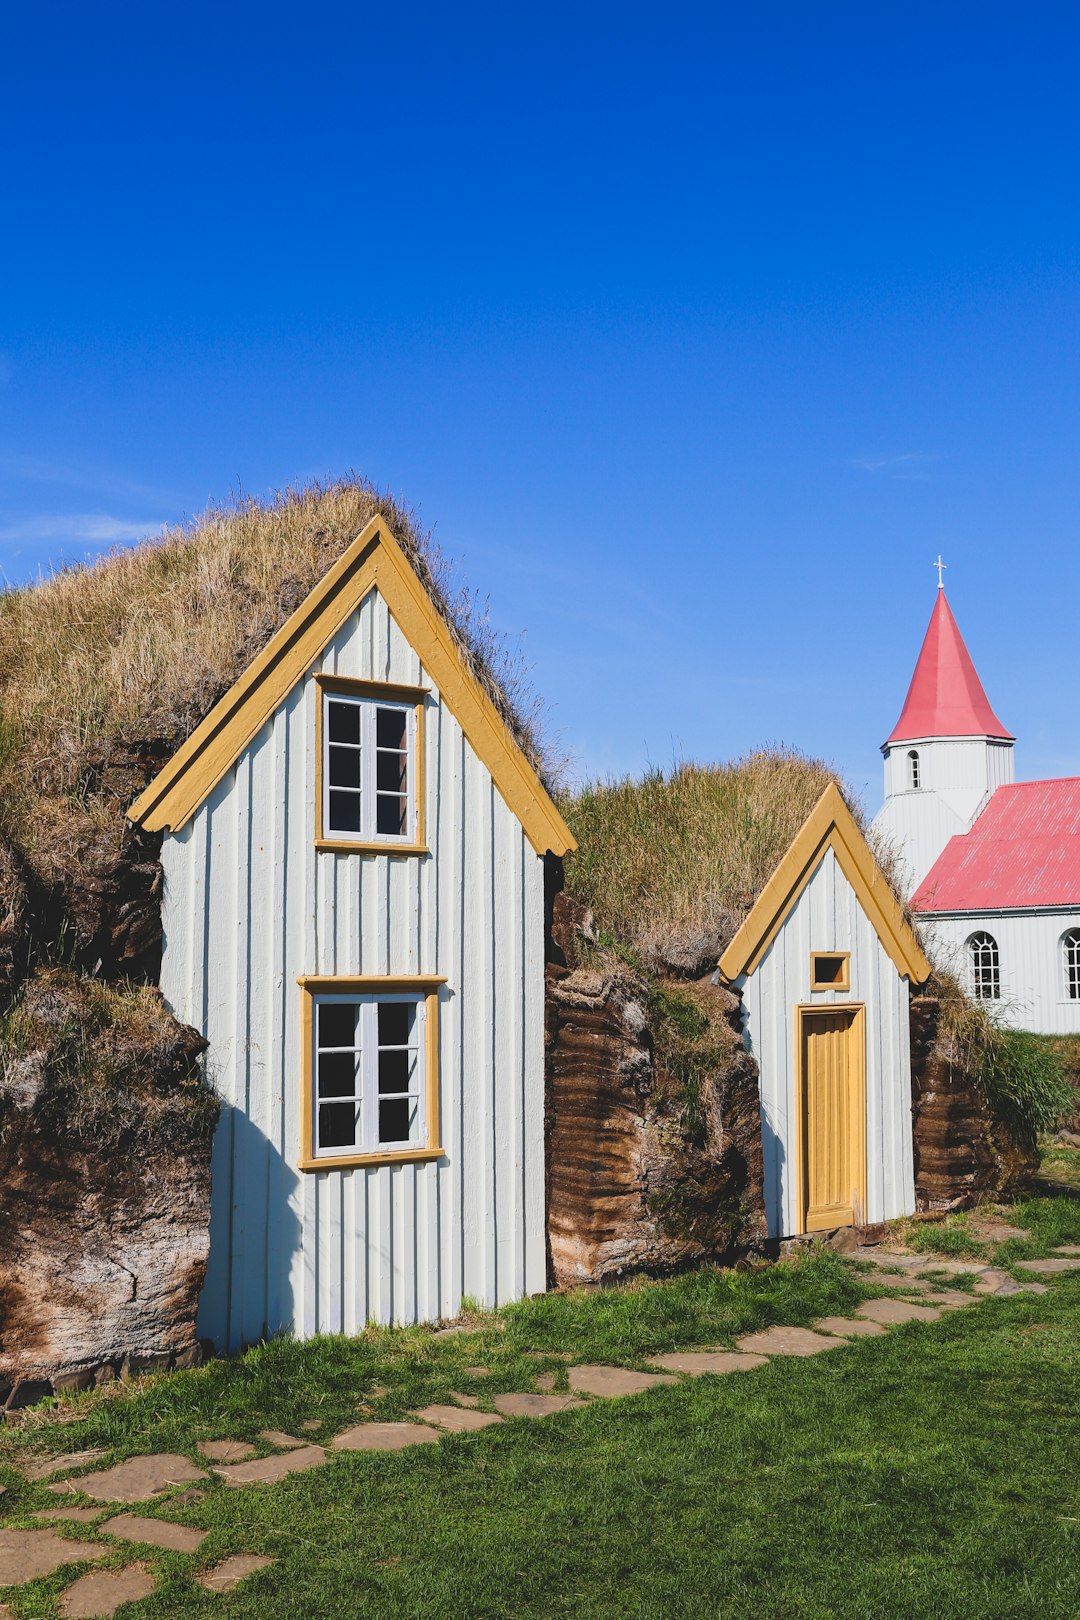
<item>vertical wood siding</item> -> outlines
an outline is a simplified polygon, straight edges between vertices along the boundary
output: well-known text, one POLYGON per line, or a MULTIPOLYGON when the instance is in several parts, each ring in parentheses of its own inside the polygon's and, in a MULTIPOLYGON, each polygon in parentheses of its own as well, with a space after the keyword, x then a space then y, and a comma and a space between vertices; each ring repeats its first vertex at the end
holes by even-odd
POLYGON ((959 918, 933 917, 923 919, 933 960, 955 972, 964 984, 970 985, 970 967, 966 943, 972 934, 986 931, 998 944, 1002 998, 996 1009, 1010 1026, 1045 1034, 1080 1033, 1080 1000, 1067 999, 1061 937, 1070 929, 1080 928, 1080 909, 1073 912, 1032 911, 1025 914, 972 914, 959 918))
POLYGON ((433 685, 374 590, 186 827, 165 839, 163 994, 177 1015, 207 1034, 211 1075, 224 1101, 214 1148, 210 1259, 198 1330, 229 1351, 276 1332, 357 1332, 369 1321, 404 1323, 458 1314, 463 1294, 493 1306, 545 1287, 543 1103, 543 866, 435 689, 426 702, 426 790, 429 857, 411 858, 315 852, 315 673, 433 685), (441 974, 439 1058, 442 1160, 414 1164, 299 1173, 301 1098, 300 974, 441 974))
POLYGON ((796 1007, 865 1004, 866 1056, 867 1221, 874 1222, 914 1211, 908 983, 899 975, 830 849, 754 972, 741 980, 745 1037, 760 1067, 766 1210, 770 1237, 788 1236, 797 1230, 795 1153, 796 1133, 796 1007), (810 958, 813 951, 850 952, 850 991, 810 991, 810 958))

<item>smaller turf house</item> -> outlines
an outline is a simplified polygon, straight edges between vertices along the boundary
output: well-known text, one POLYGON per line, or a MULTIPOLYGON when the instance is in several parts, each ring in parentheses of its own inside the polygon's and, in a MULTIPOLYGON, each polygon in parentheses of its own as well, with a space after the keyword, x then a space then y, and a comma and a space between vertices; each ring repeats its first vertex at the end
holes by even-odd
POLYGON ((879 1222, 914 1212, 915 1199, 909 995, 930 977, 930 965, 838 787, 830 784, 793 840, 720 959, 719 974, 741 998, 743 1035, 760 1071, 764 1200, 770 1238, 879 1222))

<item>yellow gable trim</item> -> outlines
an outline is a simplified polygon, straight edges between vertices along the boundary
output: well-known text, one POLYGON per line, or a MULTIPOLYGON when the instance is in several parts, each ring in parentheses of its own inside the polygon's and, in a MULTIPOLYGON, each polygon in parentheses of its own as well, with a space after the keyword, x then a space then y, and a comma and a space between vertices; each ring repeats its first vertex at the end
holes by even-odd
POLYGON ((915 984, 925 983, 932 971, 912 929, 836 785, 830 783, 794 839, 719 962, 720 974, 730 982, 755 970, 830 848, 899 973, 915 984))
POLYGON ((397 625, 418 656, 537 853, 565 854, 577 845, 535 771, 492 701, 468 666, 451 633, 384 520, 378 516, 369 523, 128 810, 128 818, 152 831, 182 828, 247 747, 372 588, 378 589, 397 625))

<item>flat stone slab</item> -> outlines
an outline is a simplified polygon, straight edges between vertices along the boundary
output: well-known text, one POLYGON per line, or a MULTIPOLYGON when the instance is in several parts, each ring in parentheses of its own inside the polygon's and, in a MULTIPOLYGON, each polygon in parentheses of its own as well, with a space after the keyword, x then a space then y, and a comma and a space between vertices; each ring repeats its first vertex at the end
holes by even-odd
POLYGON ((925 1303, 934 1307, 945 1310, 959 1309, 979 1303, 976 1296, 954 1289, 941 1289, 926 1297, 925 1303))
POLYGON ((499 1414, 472 1410, 453 1405, 433 1404, 412 1414, 421 1424, 432 1424, 451 1433, 467 1433, 476 1432, 493 1425, 500 1424, 503 1420, 499 1414))
POLYGON ((976 1278, 974 1285, 976 1292, 980 1294, 997 1294, 1003 1289, 1016 1289, 1008 1272, 998 1268, 989 1267, 982 1270, 976 1278))
POLYGON ((889 1326, 901 1324, 912 1321, 938 1321, 942 1312, 936 1308, 896 1299, 878 1299, 865 1302, 857 1308, 857 1315, 889 1326))
POLYGON ((494 1395, 493 1403, 499 1413, 507 1417, 543 1418, 582 1405, 569 1394, 552 1394, 525 1392, 514 1392, 494 1395))
POLYGON ((106 1454, 104 1450, 99 1448, 40 1459, 30 1460, 23 1465, 22 1471, 27 1478, 35 1481, 47 1479, 59 1472, 93 1464, 106 1454))
POLYGON ((402 1450, 411 1446, 436 1442, 440 1437, 438 1430, 426 1424, 411 1422, 372 1422, 355 1426, 339 1434, 331 1442, 333 1449, 349 1451, 377 1451, 386 1452, 402 1450))
POLYGON ((321 1446, 309 1445, 290 1451, 282 1452, 229 1465, 215 1465, 214 1471, 226 1484, 237 1487, 252 1484, 273 1484, 294 1473, 303 1472, 322 1465, 326 1462, 326 1450, 321 1446))
POLYGON ((744 1336, 736 1340, 738 1349, 764 1355, 807 1356, 846 1346, 843 1339, 827 1336, 802 1327, 775 1325, 764 1330, 744 1336))
POLYGON ((1080 1253, 1075 1257, 1062 1257, 1016 1261, 1017 1268, 1033 1273, 1050 1275, 1080 1269, 1080 1253))
POLYGON ((85 1543, 64 1537, 51 1530, 10 1530, 0 1530, 0 1587, 20 1585, 50 1574, 65 1564, 86 1560, 99 1559, 107 1554, 108 1548, 100 1544, 85 1543))
POLYGON ((1054 1246, 1054 1253, 1064 1255, 1080 1256, 1080 1245, 1074 1244, 1066 1244, 1054 1246))
POLYGON ((124 1513, 107 1520, 100 1528, 106 1533, 126 1542, 149 1545, 165 1550, 189 1554, 196 1553, 210 1532, 161 1520, 154 1520, 130 1513, 124 1513))
POLYGON ((464 1369, 467 1376, 474 1377, 483 1377, 488 1375, 489 1369, 483 1366, 471 1366, 464 1369))
POLYGON ((266 1556, 251 1554, 239 1554, 231 1556, 209 1570, 196 1577, 197 1583, 210 1593, 222 1594, 231 1591, 242 1581, 252 1574, 271 1565, 275 1560, 266 1556))
POLYGON ((451 1392, 451 1400, 460 1406, 465 1408, 472 1409, 479 1407, 480 1403, 480 1397, 474 1395, 455 1392, 451 1392))
POLYGON ((886 1286, 890 1286, 906 1292, 922 1293, 932 1290, 935 1284, 920 1275, 881 1271, 874 1281, 886 1286))
POLYGON ((205 1480, 207 1476, 185 1457, 173 1454, 152 1454, 132 1458, 111 1468, 66 1480, 48 1488, 58 1494, 76 1492, 84 1493, 102 1501, 137 1502, 148 1500, 175 1485, 205 1480))
POLYGON ((310 1432, 318 1430, 322 1428, 322 1420, 318 1419, 309 1419, 302 1422, 299 1427, 306 1432, 310 1432))
POLYGON ((197 1449, 201 1455, 214 1462, 237 1462, 246 1460, 255 1455, 256 1448, 248 1442, 224 1439, 197 1442, 197 1449))
POLYGON ((848 1318, 837 1316, 830 1316, 813 1323, 813 1331, 836 1337, 867 1337, 884 1335, 887 1330, 883 1324, 864 1318, 848 1318))
POLYGON ((976 1220, 971 1223, 976 1233, 980 1238, 993 1242, 1003 1242, 1016 1239, 1027 1240, 1031 1237, 1030 1231, 990 1218, 985 1220, 976 1220))
POLYGON ((644 1392, 658 1385, 677 1382, 673 1375, 661 1373, 643 1373, 605 1365, 584 1364, 568 1367, 567 1376, 571 1391, 602 1398, 624 1397, 644 1392))
POLYGON ((266 1429, 259 1432, 259 1439, 265 1443, 281 1449, 299 1449, 305 1442, 284 1432, 274 1429, 266 1429))
POLYGON ((102 1505, 94 1507, 78 1507, 51 1509, 36 1512, 34 1517, 49 1522, 70 1522, 84 1524, 91 1522, 101 1517, 108 1509, 102 1505))
POLYGON ((765 1356, 726 1350, 704 1350, 666 1353, 648 1358, 651 1365, 667 1371, 696 1377, 708 1374, 719 1375, 735 1372, 748 1371, 768 1363, 765 1356))
POLYGON ((535 1377, 534 1382, 537 1389, 543 1392, 550 1393, 555 1389, 557 1381, 557 1376, 554 1372, 549 1371, 538 1373, 535 1377))
POLYGON ((145 1567, 139 1564, 133 1564, 119 1570, 94 1571, 85 1574, 62 1594, 59 1605, 59 1613, 63 1620, 99 1620, 113 1616, 121 1605, 148 1597, 154 1590, 155 1582, 145 1567))

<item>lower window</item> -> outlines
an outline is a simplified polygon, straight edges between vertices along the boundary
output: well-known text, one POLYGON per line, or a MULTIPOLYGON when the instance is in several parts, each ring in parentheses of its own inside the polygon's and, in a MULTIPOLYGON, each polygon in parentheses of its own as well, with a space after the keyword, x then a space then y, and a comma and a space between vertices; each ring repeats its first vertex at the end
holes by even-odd
POLYGON ((434 1156, 438 1155, 437 1086, 437 981, 303 979, 306 1035, 304 1166, 434 1156))

